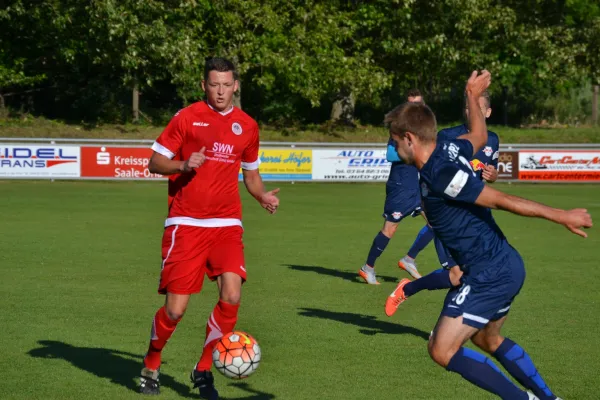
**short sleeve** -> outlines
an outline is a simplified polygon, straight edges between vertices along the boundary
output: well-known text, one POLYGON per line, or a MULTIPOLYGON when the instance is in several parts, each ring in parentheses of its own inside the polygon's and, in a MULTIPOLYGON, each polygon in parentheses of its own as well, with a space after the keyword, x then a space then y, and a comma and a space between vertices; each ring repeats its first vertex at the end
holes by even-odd
POLYGON ((183 143, 184 135, 183 120, 179 111, 171 120, 152 146, 152 150, 172 160, 180 150, 183 143))
POLYGON ((469 160, 473 158, 474 151, 472 143, 469 140, 465 139, 456 139, 451 142, 451 143, 456 145, 459 149, 459 153, 461 154, 469 160))
POLYGON ((253 132, 253 136, 250 143, 244 150, 242 154, 242 161, 241 165, 242 169, 247 170, 254 170, 258 169, 260 164, 259 153, 259 130, 257 125, 253 132))
POLYGON ((437 172, 431 188, 437 193, 447 199, 470 203, 474 203, 482 191, 485 185, 476 175, 466 158, 459 156, 456 162, 446 161, 437 172))

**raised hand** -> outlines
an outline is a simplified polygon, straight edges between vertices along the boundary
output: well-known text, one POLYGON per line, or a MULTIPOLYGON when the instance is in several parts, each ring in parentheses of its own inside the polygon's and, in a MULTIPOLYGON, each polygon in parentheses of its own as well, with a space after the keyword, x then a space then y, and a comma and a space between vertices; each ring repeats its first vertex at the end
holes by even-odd
POLYGON ((491 83, 491 76, 490 72, 486 70, 482 70, 481 74, 478 73, 478 71, 473 71, 467 82, 466 87, 466 91, 467 95, 473 96, 478 99, 484 91, 488 88, 491 83))
POLYGON ((196 168, 200 167, 204 163, 206 159, 205 152, 206 148, 202 147, 200 151, 192 153, 190 156, 190 158, 183 163, 181 168, 182 172, 190 172, 196 168))

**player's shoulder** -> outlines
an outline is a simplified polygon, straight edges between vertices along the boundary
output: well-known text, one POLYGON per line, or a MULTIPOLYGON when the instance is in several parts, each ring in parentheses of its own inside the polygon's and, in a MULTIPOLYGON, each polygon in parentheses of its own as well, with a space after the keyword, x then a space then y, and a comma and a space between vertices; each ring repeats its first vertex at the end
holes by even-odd
POLYGON ((450 140, 455 139, 459 136, 464 134, 468 132, 468 130, 464 124, 456 126, 445 128, 439 131, 437 136, 439 141, 440 140, 450 140))
POLYGON ((239 120, 245 124, 252 128, 258 128, 258 124, 255 119, 241 109, 237 107, 234 107, 232 116, 239 120))
POLYGON ((455 170, 461 157, 465 159, 463 163, 468 163, 466 155, 465 157, 467 144, 462 142, 471 142, 461 139, 454 140, 450 140, 438 141, 435 149, 427 162, 420 172, 423 177, 427 180, 433 182, 442 172, 450 169, 455 170))
POLYGON ((472 155, 473 147, 470 141, 465 139, 452 139, 450 140, 445 140, 439 141, 433 154, 432 154, 438 162, 451 162, 453 163, 461 157, 465 157, 469 160, 472 155))
POLYGON ((488 141, 492 141, 499 142, 499 138, 498 134, 492 131, 488 130, 488 141))
POLYGON ((181 119, 183 120, 191 116, 196 115, 204 111, 203 109, 205 104, 204 102, 195 102, 179 110, 174 114, 173 119, 181 119))

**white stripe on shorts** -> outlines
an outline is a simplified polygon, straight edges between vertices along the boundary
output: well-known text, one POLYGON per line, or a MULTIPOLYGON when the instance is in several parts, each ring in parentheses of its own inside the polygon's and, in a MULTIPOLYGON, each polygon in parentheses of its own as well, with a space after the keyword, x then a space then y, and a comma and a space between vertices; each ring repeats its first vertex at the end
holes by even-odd
POLYGON ((178 226, 177 224, 173 230, 171 239, 172 241, 171 245, 164 260, 163 261, 161 266, 161 270, 164 269, 165 264, 168 259, 175 244, 175 239, 176 231, 178 230, 178 226))
POLYGON ((464 319, 467 319, 484 324, 486 324, 490 321, 489 320, 472 314, 467 313, 463 313, 463 315, 462 315, 464 319))

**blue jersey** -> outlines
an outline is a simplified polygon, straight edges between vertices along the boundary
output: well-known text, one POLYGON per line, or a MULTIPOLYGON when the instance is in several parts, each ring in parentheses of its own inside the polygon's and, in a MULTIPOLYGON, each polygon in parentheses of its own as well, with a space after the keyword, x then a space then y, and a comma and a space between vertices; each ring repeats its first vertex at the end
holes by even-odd
POLYGON ((496 223, 489 209, 475 205, 475 201, 482 191, 485 185, 482 180, 478 178, 469 161, 473 155, 473 146, 468 140, 458 139, 450 141, 439 141, 429 159, 420 171, 421 196, 426 216, 435 233, 460 267, 467 273, 472 273, 494 265, 495 260, 501 259, 511 248, 502 232, 496 223))
MULTIPOLYGON (((499 136, 495 133, 488 130, 488 140, 485 146, 481 149, 473 156, 468 158, 469 159, 474 170, 480 179, 484 168, 487 165, 493 165, 497 170, 499 157, 499 136)), ((464 124, 454 127, 442 129, 438 134, 437 138, 438 142, 443 141, 451 141, 456 139, 462 135, 468 133, 468 129, 467 125, 464 124)))

